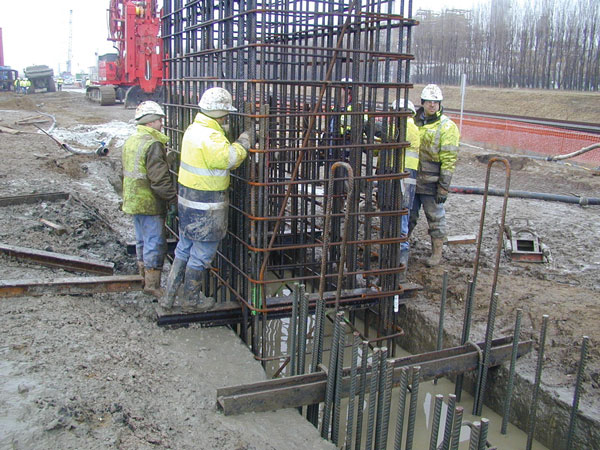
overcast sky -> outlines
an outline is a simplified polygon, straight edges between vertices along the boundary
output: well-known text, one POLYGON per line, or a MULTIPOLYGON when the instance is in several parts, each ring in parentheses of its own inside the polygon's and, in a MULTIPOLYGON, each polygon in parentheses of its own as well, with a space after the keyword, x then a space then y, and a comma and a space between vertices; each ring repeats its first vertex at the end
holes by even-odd
MULTIPOLYGON (((37 64, 50 65, 56 72, 66 70, 68 53, 70 11, 72 10, 72 73, 87 72, 89 67, 96 64, 96 53, 103 54, 113 51, 112 43, 108 41, 107 12, 110 0, 1 0, 0 15, 0 25, 2 29, 4 53, 4 63, 21 72, 27 66, 37 64)), ((433 9, 446 7, 469 8, 475 0, 413 0, 413 12, 420 8, 433 9)))

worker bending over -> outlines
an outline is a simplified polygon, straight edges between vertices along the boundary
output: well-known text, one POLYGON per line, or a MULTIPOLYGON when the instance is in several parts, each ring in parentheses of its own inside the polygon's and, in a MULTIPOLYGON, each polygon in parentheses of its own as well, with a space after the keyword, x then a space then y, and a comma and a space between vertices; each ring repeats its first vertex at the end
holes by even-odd
POLYGON ((228 140, 222 127, 225 123, 229 113, 237 109, 233 107, 231 94, 223 88, 215 87, 204 92, 199 103, 200 111, 185 132, 182 141, 181 158, 178 177, 179 191, 178 203, 179 221, 179 239, 175 252, 175 258, 168 278, 166 295, 159 304, 166 310, 172 309, 179 286, 183 283, 182 311, 187 312, 201 312, 211 309, 214 305, 214 299, 204 295, 201 288, 201 279, 205 270, 209 269, 221 239, 225 236, 227 230, 229 171, 240 166, 246 157, 250 144, 248 132, 243 132, 233 144, 228 140))
POLYGON ((443 97, 441 89, 436 84, 428 84, 421 93, 421 106, 416 113, 415 122, 419 129, 420 136, 419 167, 417 178, 416 192, 409 220, 409 236, 416 225, 421 204, 425 212, 432 244, 432 255, 424 261, 427 266, 435 266, 441 262, 443 244, 447 234, 444 204, 447 198, 452 177, 454 173, 457 159, 460 135, 457 126, 448 116, 444 115, 441 104, 443 97))
POLYGON ((136 133, 125 142, 122 153, 123 177, 123 212, 133 215, 136 240, 136 253, 139 273, 144 279, 144 292, 160 298, 165 294, 160 288, 161 274, 167 247, 164 229, 165 214, 169 203, 175 205, 177 192, 169 172, 169 167, 166 159, 165 144, 169 139, 162 131, 162 120, 165 115, 160 105, 152 101, 145 101, 138 106, 135 113, 137 128, 136 133))

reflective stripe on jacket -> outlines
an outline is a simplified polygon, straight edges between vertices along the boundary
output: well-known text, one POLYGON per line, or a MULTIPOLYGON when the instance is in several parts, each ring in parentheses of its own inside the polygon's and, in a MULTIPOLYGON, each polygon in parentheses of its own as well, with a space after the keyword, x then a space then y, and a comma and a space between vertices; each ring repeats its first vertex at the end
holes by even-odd
POLYGON ((166 213, 166 202, 154 193, 151 188, 150 181, 147 176, 146 159, 149 147, 155 142, 159 142, 164 145, 169 139, 166 135, 150 127, 143 125, 137 125, 137 132, 126 141, 122 151, 123 175, 123 211, 129 214, 160 215, 166 213))
POLYGON ((419 113, 416 122, 419 126, 420 138, 420 150, 419 154, 420 164, 417 180, 417 193, 434 194, 437 190, 437 184, 442 174, 447 180, 451 179, 455 169, 458 153, 460 135, 457 125, 447 116, 439 112, 437 114, 437 120, 426 120, 427 123, 423 123, 423 118, 419 113))
POLYGON ((183 137, 178 181, 182 185, 193 189, 207 191, 220 191, 225 190, 229 187, 230 179, 229 171, 240 166, 246 157, 247 153, 243 146, 237 143, 230 143, 218 122, 202 113, 198 113, 194 121, 186 130, 183 137))

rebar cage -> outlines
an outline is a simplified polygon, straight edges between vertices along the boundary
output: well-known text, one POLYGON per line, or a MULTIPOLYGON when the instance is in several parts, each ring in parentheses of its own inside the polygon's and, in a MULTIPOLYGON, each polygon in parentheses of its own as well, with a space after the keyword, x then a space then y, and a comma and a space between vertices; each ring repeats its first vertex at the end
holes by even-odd
MULTIPOLYGON (((307 292, 333 293, 340 305, 351 299, 374 297, 387 301, 403 291, 398 275, 405 268, 399 263, 400 245, 407 237, 400 232, 400 217, 408 212, 402 208, 402 180, 406 175, 402 166, 408 112, 404 107, 410 87, 409 76, 412 18, 411 1, 288 0, 204 1, 165 0, 162 21, 165 57, 166 126, 171 151, 178 155, 183 134, 199 111, 197 104, 204 90, 218 85, 232 92, 238 112, 230 114, 228 135, 234 140, 242 130, 249 130, 253 144, 243 165, 231 173, 228 235, 222 242, 211 272, 209 291, 221 301, 239 300, 246 314, 263 315, 276 309, 268 300, 280 293, 281 287, 294 281, 305 285, 307 292)), ((175 160, 172 173, 178 172, 175 160)))

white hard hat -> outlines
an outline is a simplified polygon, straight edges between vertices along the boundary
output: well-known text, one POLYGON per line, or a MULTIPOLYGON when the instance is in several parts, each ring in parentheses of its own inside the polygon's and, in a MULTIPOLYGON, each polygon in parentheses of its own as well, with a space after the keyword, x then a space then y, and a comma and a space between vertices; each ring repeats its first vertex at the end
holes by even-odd
POLYGON ((341 82, 346 83, 351 83, 353 82, 352 78, 343 78, 342 77, 341 82))
POLYGON ((153 101, 144 101, 137 106, 135 113, 135 119, 138 124, 143 124, 151 122, 165 116, 165 114, 163 110, 159 104, 153 101))
POLYGON ((233 111, 238 111, 232 104, 233 102, 232 96, 226 89, 219 87, 207 89, 202 96, 198 105, 203 113, 208 116, 214 118, 221 118, 233 111))
POLYGON ((428 84, 430 85, 425 86, 421 94, 421 101, 437 101, 441 102, 443 99, 442 91, 437 85, 433 84, 428 84))
MULTIPOLYGON (((404 99, 400 101, 400 103, 405 105, 406 109, 410 110, 413 114, 416 114, 416 109, 412 101, 404 99)), ((395 110, 397 109, 397 102, 395 99, 392 104, 392 109, 395 110)))

